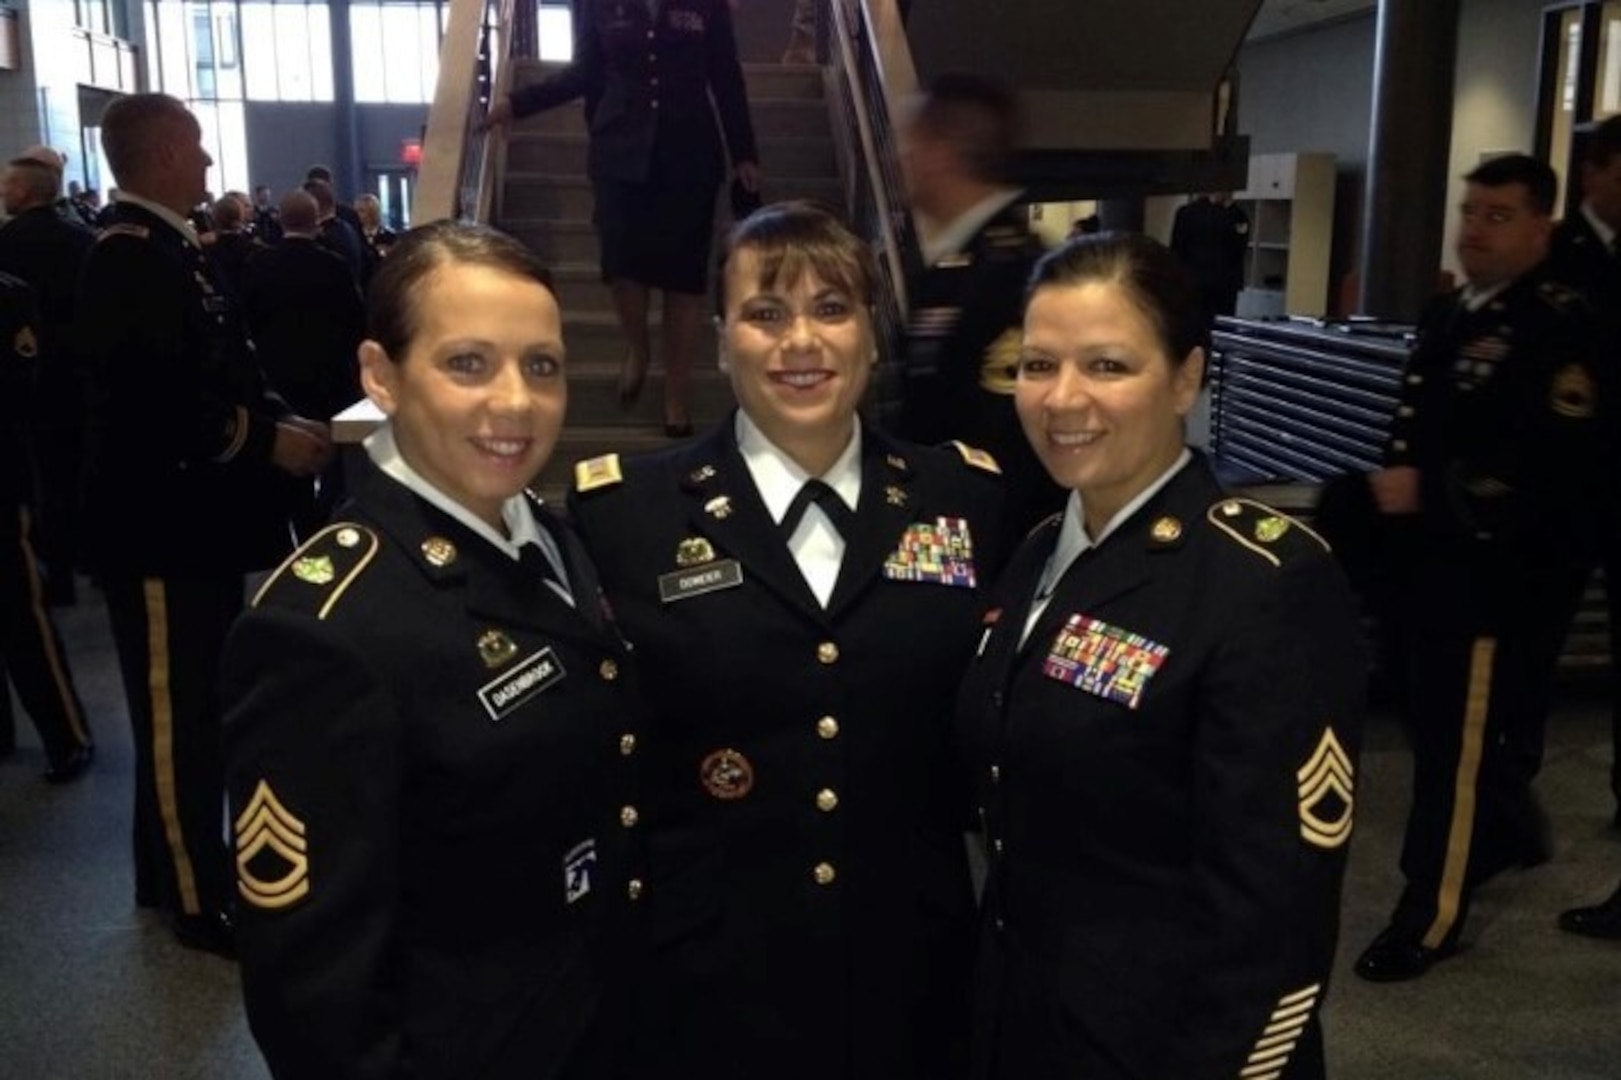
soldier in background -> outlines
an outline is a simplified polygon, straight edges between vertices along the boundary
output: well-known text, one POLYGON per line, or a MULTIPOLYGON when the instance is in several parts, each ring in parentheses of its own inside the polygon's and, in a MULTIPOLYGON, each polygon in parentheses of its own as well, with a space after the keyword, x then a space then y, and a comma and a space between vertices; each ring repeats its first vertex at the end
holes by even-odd
POLYGON ((75 569, 79 553, 79 510, 85 445, 86 391, 82 358, 77 347, 76 296, 79 276, 94 239, 91 231, 57 213, 56 204, 61 188, 61 169, 33 153, 10 161, 3 180, 3 204, 10 219, 0 231, 0 271, 28 282, 39 309, 36 382, 33 388, 30 433, 38 484, 35 520, 37 549, 43 570, 46 602, 55 605, 71 604, 76 600, 75 569))
POLYGON ((1170 246, 1198 282, 1209 318, 1234 315, 1244 279, 1244 255, 1249 240, 1250 224, 1248 217, 1233 201, 1230 192, 1197 196, 1176 210, 1170 246))
POLYGON ((1417 561, 1426 571, 1417 579, 1408 638, 1414 771, 1413 793, 1401 860, 1406 886, 1387 927, 1357 959, 1356 974, 1373 981, 1412 980, 1455 951, 1473 890, 1502 870, 1547 861, 1546 823, 1533 792, 1558 657, 1593 558, 1595 507, 1613 483, 1604 460, 1613 438, 1606 369, 1594 317, 1582 295, 1552 278, 1547 262, 1557 180, 1548 165, 1521 154, 1489 160, 1468 175, 1457 254, 1469 284, 1433 303, 1421 321, 1383 469, 1369 477, 1374 499, 1384 514, 1417 515, 1417 561))
POLYGON ((15 750, 15 728, 8 678, 38 732, 48 761, 44 779, 57 785, 78 779, 91 765, 94 747, 61 638, 46 607, 31 540, 31 522, 27 504, 33 500, 28 430, 33 412, 42 327, 30 285, 19 279, 0 273, 0 757, 15 750))
POLYGON ((120 185, 120 202, 87 261, 79 293, 93 388, 88 504, 98 518, 92 564, 103 583, 133 731, 136 756, 135 856, 137 904, 169 913, 176 936, 186 946, 230 955, 232 877, 221 828, 224 800, 216 680, 225 633, 243 605, 244 572, 273 565, 290 547, 285 501, 291 484, 320 472, 332 450, 325 426, 292 414, 268 389, 253 357, 235 300, 212 269, 185 217, 203 197, 208 166, 198 121, 177 98, 153 93, 122 96, 106 108, 102 137, 107 160, 120 185))
POLYGON ((924 272, 913 286, 899 433, 921 443, 938 443, 957 438, 988 450, 1000 463, 1007 481, 1003 526, 1007 535, 1020 536, 1034 523, 1063 507, 1063 494, 1039 464, 1022 431, 1013 405, 1014 374, 1020 346, 1025 284, 1042 247, 1027 227, 1020 190, 1006 181, 1018 120, 1015 102, 1005 89, 972 76, 948 74, 935 82, 904 131, 901 156, 908 194, 922 229, 924 272))

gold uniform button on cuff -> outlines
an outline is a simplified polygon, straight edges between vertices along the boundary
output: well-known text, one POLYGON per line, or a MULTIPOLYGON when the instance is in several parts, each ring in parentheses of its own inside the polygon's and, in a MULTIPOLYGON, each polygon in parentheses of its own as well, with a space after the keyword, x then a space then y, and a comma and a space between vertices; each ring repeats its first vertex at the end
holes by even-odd
POLYGON ((830 812, 837 808, 839 801, 838 794, 831 789, 823 789, 817 794, 816 801, 818 809, 824 812, 830 812))
POLYGON ((814 867, 813 876, 816 883, 823 886, 831 885, 836 877, 836 871, 832 864, 823 861, 814 867))
POLYGON ((606 681, 613 681, 617 679, 619 672, 618 666, 614 660, 610 659, 605 659, 601 664, 599 668, 599 673, 602 679, 606 681))
POLYGON ((639 822, 639 813, 636 807, 632 806, 624 806, 620 812, 620 821, 623 827, 628 828, 634 827, 639 822))
POLYGON ((827 740, 835 739, 839 735, 840 729, 838 722, 834 717, 826 716, 817 721, 817 732, 820 738, 827 740))
POLYGON ((619 744, 619 751, 622 756, 629 756, 633 755, 637 747, 637 740, 635 734, 625 734, 620 737, 619 744))
POLYGON ((631 879, 627 884, 627 895, 630 900, 634 901, 640 899, 644 890, 643 882, 639 879, 631 879))
POLYGON ((823 665, 830 665, 836 663, 839 657, 839 648, 834 642, 823 642, 817 648, 817 658, 823 665))

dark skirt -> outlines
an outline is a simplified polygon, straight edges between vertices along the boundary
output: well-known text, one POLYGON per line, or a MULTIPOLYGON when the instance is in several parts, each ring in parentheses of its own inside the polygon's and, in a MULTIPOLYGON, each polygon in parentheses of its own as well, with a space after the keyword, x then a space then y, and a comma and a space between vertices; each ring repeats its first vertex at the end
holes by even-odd
POLYGON ((658 289, 702 295, 707 293, 719 182, 677 186, 660 183, 644 183, 594 179, 595 208, 593 219, 599 239, 602 279, 606 282, 628 280, 658 289))

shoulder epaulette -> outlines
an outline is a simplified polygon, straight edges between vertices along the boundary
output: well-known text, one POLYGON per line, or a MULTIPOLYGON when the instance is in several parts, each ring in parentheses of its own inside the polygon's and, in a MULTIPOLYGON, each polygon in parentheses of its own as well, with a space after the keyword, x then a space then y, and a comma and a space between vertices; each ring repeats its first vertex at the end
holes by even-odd
POLYGON ((968 445, 960 441, 954 440, 949 444, 954 447, 961 456, 965 463, 972 467, 988 473, 999 475, 1003 472, 994 456, 988 452, 968 445))
POLYGON ((579 494, 617 485, 624 482, 619 453, 612 453, 577 462, 575 466, 575 489, 579 494))
POLYGON ((1222 533, 1244 548, 1281 567, 1284 559, 1303 550, 1315 550, 1326 553, 1331 550, 1326 540, 1299 520, 1256 501, 1242 498, 1227 498, 1214 503, 1207 512, 1207 520, 1222 533), (1302 541, 1309 547, 1302 548, 1302 541))
POLYGON ((125 223, 117 223, 108 226, 99 232, 97 242, 103 241, 116 236, 129 236, 143 240, 149 239, 151 235, 151 229, 147 226, 125 223))
POLYGON ((270 606, 304 612, 318 619, 325 619, 350 586, 373 560, 380 547, 380 539, 374 531, 360 524, 341 522, 330 525, 301 545, 266 581, 253 598, 251 607, 270 606))

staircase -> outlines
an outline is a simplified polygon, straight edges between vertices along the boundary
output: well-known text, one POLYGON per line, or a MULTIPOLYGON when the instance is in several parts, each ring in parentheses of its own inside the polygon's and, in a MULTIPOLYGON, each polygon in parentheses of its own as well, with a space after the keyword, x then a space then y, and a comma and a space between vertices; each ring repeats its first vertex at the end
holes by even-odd
MULTIPOLYGON (((571 483, 575 461, 613 451, 631 454, 669 446, 662 424, 663 378, 657 300, 652 314, 653 362, 641 396, 631 410, 620 410, 617 395, 619 364, 626 351, 607 288, 600 281, 595 233, 591 225, 592 195, 586 172, 587 135, 581 105, 577 102, 518 122, 510 129, 495 224, 532 246, 552 268, 562 311, 569 383, 569 406, 563 438, 537 485, 544 497, 556 501, 571 483)), ((822 73, 817 66, 743 65, 768 202, 809 197, 838 207, 843 203, 822 73)), ((723 418, 734 405, 728 381, 717 369, 715 333, 707 329, 693 376, 692 417, 699 432, 723 418)), ((551 68, 539 62, 518 61, 514 69, 514 87, 542 80, 551 68)), ((716 218, 718 239, 731 224, 723 190, 716 218)))

